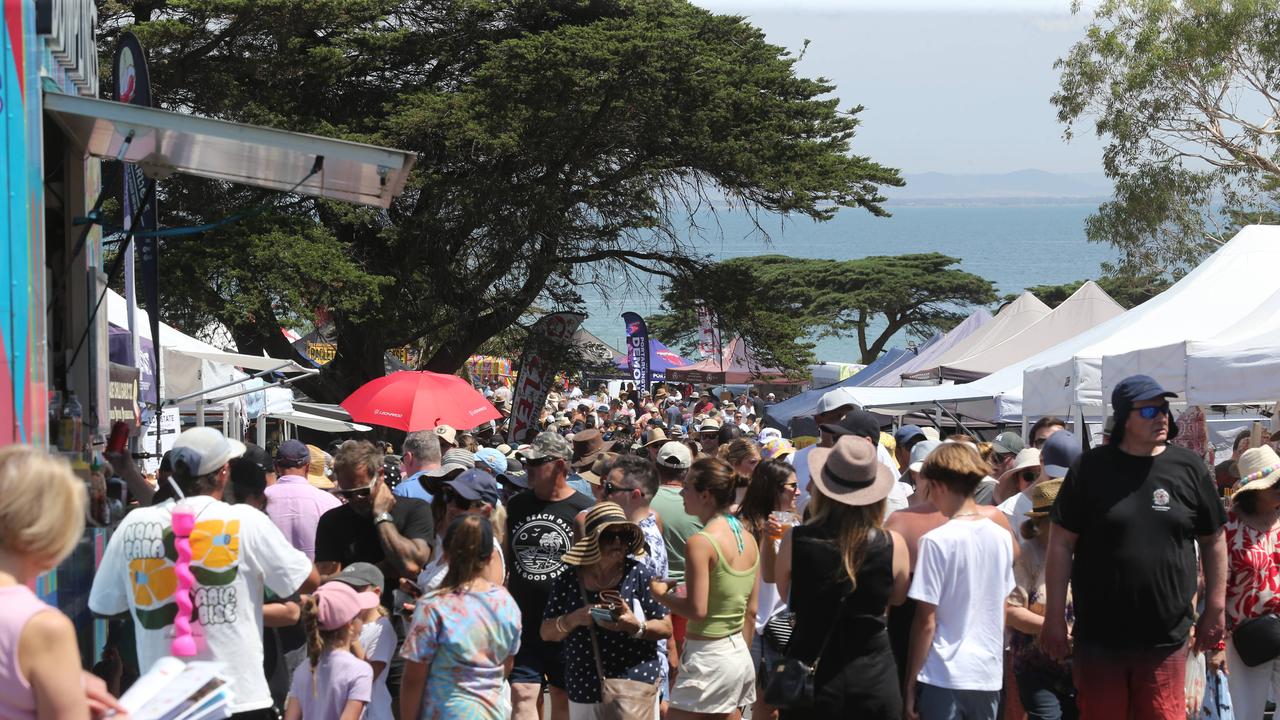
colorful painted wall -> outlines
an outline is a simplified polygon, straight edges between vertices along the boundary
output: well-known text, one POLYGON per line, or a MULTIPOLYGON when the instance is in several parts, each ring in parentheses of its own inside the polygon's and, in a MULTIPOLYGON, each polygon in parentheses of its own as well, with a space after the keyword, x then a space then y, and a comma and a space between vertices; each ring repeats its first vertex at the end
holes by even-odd
POLYGON ((41 54, 35 28, 35 3, 28 0, 4 0, 0 31, 0 137, 5 145, 0 167, 0 230, 5 240, 0 252, 0 444, 15 442, 45 444, 47 436, 48 364, 45 325, 45 292, 41 122, 40 81, 41 54))

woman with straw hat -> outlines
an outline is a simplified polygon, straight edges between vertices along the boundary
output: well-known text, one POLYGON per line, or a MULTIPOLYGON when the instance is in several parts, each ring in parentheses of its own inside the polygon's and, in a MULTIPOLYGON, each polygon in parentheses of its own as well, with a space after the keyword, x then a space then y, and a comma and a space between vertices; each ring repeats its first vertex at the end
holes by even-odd
MULTIPOLYGON (((1029 489, 1031 508, 1019 530, 1022 537, 1021 552, 1013 567, 1015 587, 1006 601, 1006 623, 1010 629, 1011 664, 1021 702, 1030 720, 1077 717, 1074 687, 1069 664, 1055 660, 1043 652, 1037 640, 1044 621, 1045 585, 1045 566, 1050 521, 1048 515, 1063 482, 1059 479, 1042 482, 1029 489)), ((1067 622, 1069 629, 1073 622, 1070 590, 1068 586, 1067 622)))
POLYGON ((1220 664, 1225 653, 1230 693, 1236 718, 1262 718, 1269 694, 1280 691, 1275 679, 1280 673, 1280 657, 1268 652, 1257 654, 1249 651, 1253 645, 1267 645, 1268 621, 1247 622, 1280 612, 1280 565, 1276 552, 1280 546, 1280 458, 1269 445, 1243 451, 1237 463, 1240 478, 1234 487, 1225 531, 1228 551, 1228 571, 1226 595, 1227 640, 1210 659, 1210 664, 1220 664))
POLYGON ((555 580, 545 611, 540 636, 548 642, 564 642, 562 655, 572 720, 583 718, 629 718, 656 717, 658 705, 658 680, 661 669, 657 653, 657 641, 671 636, 671 624, 667 609, 653 599, 649 583, 656 578, 647 566, 633 557, 646 554, 643 533, 618 504, 603 501, 586 512, 583 535, 562 557, 570 569, 555 580))
POLYGON ((887 607, 904 602, 909 584, 909 562, 907 546, 900 534, 882 527, 888 495, 895 483, 894 473, 877 460, 875 445, 862 436, 848 435, 839 438, 833 447, 814 449, 808 459, 811 478, 810 520, 786 531, 772 519, 769 523, 770 535, 782 535, 782 545, 775 551, 771 542, 764 545, 764 580, 775 582, 779 596, 786 599, 795 615, 795 626, 786 654, 814 667, 812 706, 783 710, 782 717, 846 717, 898 719, 904 714, 885 618, 887 607))

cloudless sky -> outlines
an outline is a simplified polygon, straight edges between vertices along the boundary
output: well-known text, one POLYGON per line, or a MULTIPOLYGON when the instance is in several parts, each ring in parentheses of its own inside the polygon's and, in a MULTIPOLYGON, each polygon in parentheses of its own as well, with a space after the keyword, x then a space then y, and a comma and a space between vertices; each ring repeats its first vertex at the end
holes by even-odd
POLYGON ((1058 72, 1052 66, 1082 35, 1090 15, 1087 9, 1073 16, 1066 0, 695 0, 696 4, 716 12, 743 15, 766 33, 768 41, 799 54, 806 39, 811 41, 796 69, 802 75, 832 80, 843 109, 865 105, 853 151, 905 172, 998 173, 1032 168, 1061 173, 1100 172, 1101 145, 1089 126, 1081 127, 1068 145, 1062 138, 1063 127, 1057 120, 1049 98, 1057 89, 1058 72))

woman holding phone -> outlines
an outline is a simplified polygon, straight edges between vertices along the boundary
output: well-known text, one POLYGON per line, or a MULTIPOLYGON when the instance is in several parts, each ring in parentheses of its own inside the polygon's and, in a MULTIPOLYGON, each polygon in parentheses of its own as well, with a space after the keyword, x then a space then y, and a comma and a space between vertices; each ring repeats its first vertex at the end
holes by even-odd
POLYGON ((645 564, 630 557, 646 554, 643 533, 617 503, 603 502, 591 507, 584 520, 585 534, 562 557, 568 568, 554 583, 541 626, 541 637, 548 642, 562 642, 571 720, 602 717, 621 709, 627 717, 657 717, 658 681, 661 668, 657 655, 657 641, 671 636, 671 622, 665 607, 655 601, 648 586, 655 577, 645 564), (645 705, 643 715, 615 704, 612 693, 602 692, 601 675, 612 686, 625 685, 636 703, 645 705))

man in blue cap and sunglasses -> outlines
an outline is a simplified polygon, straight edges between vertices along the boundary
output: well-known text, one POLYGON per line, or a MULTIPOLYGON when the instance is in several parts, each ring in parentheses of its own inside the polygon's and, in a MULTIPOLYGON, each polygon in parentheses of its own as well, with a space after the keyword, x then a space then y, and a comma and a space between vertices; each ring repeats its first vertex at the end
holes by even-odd
POLYGON ((1195 547, 1198 543, 1204 578, 1204 611, 1195 627, 1195 648, 1212 652, 1223 639, 1226 577, 1225 510, 1204 460, 1188 450, 1168 443, 1179 431, 1170 414, 1168 399, 1174 397, 1149 376, 1137 375, 1123 379, 1112 392, 1115 425, 1108 444, 1085 452, 1070 467, 1050 515, 1052 521, 1046 565, 1046 614, 1040 642, 1048 654, 1061 659, 1071 651, 1080 717, 1185 718, 1184 689, 1188 638, 1193 619, 1198 576, 1195 547), (1069 639, 1065 618, 1068 579, 1071 585, 1075 622, 1069 639))

